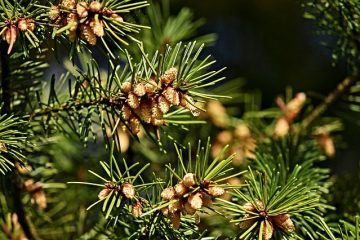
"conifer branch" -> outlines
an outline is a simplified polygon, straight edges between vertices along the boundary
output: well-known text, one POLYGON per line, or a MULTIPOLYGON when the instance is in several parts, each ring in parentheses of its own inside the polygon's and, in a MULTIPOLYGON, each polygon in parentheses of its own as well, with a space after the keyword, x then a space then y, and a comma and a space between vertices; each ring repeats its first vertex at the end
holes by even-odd
MULTIPOLYGON (((8 63, 9 58, 6 54, 5 48, 6 48, 5 44, 2 40, 0 43, 1 50, 0 48, 0 56, 1 62, 0 60, 1 72, 0 78, 1 84, 2 100, 4 104, 2 110, 2 114, 7 114, 11 113, 11 95, 9 85, 10 87, 9 76, 9 67, 8 63)), ((35 229, 31 228, 30 222, 28 221, 22 200, 21 195, 22 190, 19 188, 18 184, 19 176, 14 173, 12 180, 14 190, 14 194, 13 196, 15 211, 19 217, 19 221, 21 225, 26 236, 30 239, 38 240, 38 238, 35 229)))

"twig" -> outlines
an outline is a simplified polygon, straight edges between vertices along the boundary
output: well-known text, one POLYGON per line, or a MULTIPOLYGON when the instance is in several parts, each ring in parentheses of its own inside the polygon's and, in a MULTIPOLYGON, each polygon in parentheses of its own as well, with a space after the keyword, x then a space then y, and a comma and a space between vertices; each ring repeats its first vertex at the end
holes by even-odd
POLYGON ((52 113, 56 113, 66 111, 72 109, 76 109, 85 108, 98 105, 115 106, 121 108, 123 99, 122 99, 118 97, 101 97, 100 99, 96 99, 91 101, 79 101, 81 100, 71 101, 65 102, 64 104, 54 107, 49 107, 47 106, 43 108, 34 111, 30 116, 30 120, 40 116, 48 115, 52 113))
POLYGON ((335 90, 330 93, 329 94, 323 101, 323 102, 318 105, 308 116, 304 118, 301 124, 301 129, 305 129, 317 118, 322 114, 333 104, 344 94, 348 91, 353 84, 357 81, 358 77, 356 76, 347 76, 342 82, 338 84, 335 90))

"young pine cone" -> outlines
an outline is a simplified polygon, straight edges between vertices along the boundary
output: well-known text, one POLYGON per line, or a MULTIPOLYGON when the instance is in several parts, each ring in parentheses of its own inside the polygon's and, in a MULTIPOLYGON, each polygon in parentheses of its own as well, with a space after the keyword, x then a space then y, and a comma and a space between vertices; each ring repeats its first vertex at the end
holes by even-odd
POLYGON ((96 1, 92 1, 89 5, 89 10, 92 12, 96 13, 100 11, 102 7, 102 4, 100 2, 96 1))
POLYGON ((203 205, 202 194, 198 192, 192 194, 188 197, 188 201, 191 207, 195 209, 200 209, 203 205))
POLYGON ((122 186, 122 192, 125 196, 125 197, 129 199, 133 199, 135 195, 135 189, 133 185, 129 183, 124 183, 122 186))
POLYGON ((192 187, 196 184, 195 177, 193 173, 187 173, 183 178, 183 182, 186 187, 192 187))
POLYGON ((176 79, 177 75, 177 69, 174 67, 171 68, 165 71, 165 72, 161 77, 160 75, 160 80, 164 85, 168 85, 170 84, 176 79))
POLYGON ((178 92, 177 92, 175 88, 169 86, 169 87, 166 88, 163 92, 164 97, 172 104, 178 106, 180 103, 180 96, 178 92))
POLYGON ((188 190, 188 189, 183 182, 184 181, 181 181, 175 185, 174 188, 175 191, 177 196, 179 196, 179 197, 184 195, 188 190))
POLYGON ((104 29, 104 25, 102 21, 103 20, 100 20, 96 18, 95 18, 90 22, 90 26, 93 32, 96 36, 101 37, 105 35, 104 29))
POLYGON ((78 2, 76 6, 77 13, 80 18, 86 18, 88 15, 88 9, 87 11, 88 7, 89 7, 87 2, 78 2))
POLYGON ((139 218, 141 216, 142 212, 142 206, 141 201, 140 203, 139 201, 135 203, 132 207, 132 214, 135 218, 139 218))
POLYGON ((89 26, 85 24, 81 24, 80 29, 81 33, 80 38, 86 41, 91 45, 96 45, 97 38, 90 26, 89 26))
POLYGON ((138 134, 140 131, 140 124, 141 124, 139 119, 136 117, 132 117, 129 122, 129 126, 131 131, 132 131, 133 134, 138 134))
POLYGON ((292 221, 289 214, 283 214, 272 217, 271 219, 275 226, 280 228, 287 232, 293 232, 295 229, 294 223, 292 221))
POLYGON ((217 186, 212 186, 208 188, 208 194, 214 197, 218 197, 223 195, 225 192, 226 191, 222 188, 217 186))
POLYGON ((171 200, 175 198, 176 194, 176 193, 173 187, 168 187, 166 188, 162 191, 161 196, 164 200, 171 200))

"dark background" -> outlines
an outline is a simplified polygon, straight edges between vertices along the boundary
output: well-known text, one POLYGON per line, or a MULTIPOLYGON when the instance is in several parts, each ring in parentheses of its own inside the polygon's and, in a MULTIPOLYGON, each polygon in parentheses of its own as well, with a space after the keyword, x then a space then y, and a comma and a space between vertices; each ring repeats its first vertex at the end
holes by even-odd
MULTIPOLYGON (((342 61, 333 66, 331 56, 331 45, 335 42, 334 38, 317 34, 318 29, 315 21, 304 19, 301 6, 296 1, 282 0, 255 0, 251 1, 235 0, 218 1, 214 0, 174 0, 174 13, 183 6, 188 6, 194 10, 196 18, 206 18, 206 24, 201 28, 199 34, 216 33, 218 37, 216 44, 207 50, 218 60, 218 66, 228 66, 225 75, 230 79, 240 77, 246 80, 246 89, 259 89, 262 93, 262 103, 263 107, 273 106, 275 97, 284 93, 286 87, 291 86, 295 92, 304 91, 310 96, 316 96, 311 93, 319 93, 325 95, 335 88, 337 84, 346 76, 346 66, 342 61)), ((359 119, 357 124, 353 121, 345 121, 345 130, 342 135, 343 141, 337 142, 339 149, 335 158, 331 160, 331 167, 336 173, 340 173, 357 170, 359 160, 360 148, 359 138, 360 134, 359 119)), ((327 115, 336 116, 332 108, 328 110, 327 115)))

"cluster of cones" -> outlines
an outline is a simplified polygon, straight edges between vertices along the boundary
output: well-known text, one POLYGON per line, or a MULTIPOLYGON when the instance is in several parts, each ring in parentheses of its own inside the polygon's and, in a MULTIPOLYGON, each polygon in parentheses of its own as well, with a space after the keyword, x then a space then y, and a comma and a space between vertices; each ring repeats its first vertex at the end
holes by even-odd
MULTIPOLYGON (((31 195, 31 201, 36 204, 39 208, 40 209, 45 209, 47 206, 47 200, 43 187, 43 185, 40 181, 36 182, 31 178, 26 180, 23 183, 23 189, 31 195)), ((26 174, 30 173, 33 169, 30 165, 22 165, 16 162, 15 166, 17 171, 21 174, 26 174)))
POLYGON ((224 146, 229 145, 229 148, 226 154, 228 155, 235 154, 233 161, 233 165, 241 165, 245 159, 255 159, 256 157, 254 153, 256 146, 256 141, 254 137, 251 133, 247 125, 242 123, 237 125, 237 127, 233 131, 227 130, 222 131, 218 134, 214 143, 212 147, 212 156, 215 157, 219 155, 224 147, 224 146))
POLYGON ((41 182, 36 182, 32 179, 29 179, 25 181, 23 185, 25 190, 29 193, 31 194, 32 201, 36 203, 40 209, 45 209, 47 206, 47 201, 46 196, 44 192, 43 187, 41 182))
MULTIPOLYGON (((134 186, 131 184, 126 182, 120 185, 116 185, 115 183, 109 182, 105 184, 104 189, 103 189, 99 192, 98 197, 100 200, 104 200, 111 192, 116 192, 120 193, 126 198, 130 200, 135 200, 135 196, 136 192, 134 186)), ((135 217, 139 217, 142 213, 142 204, 140 201, 136 200, 134 204, 132 206, 132 215, 135 217)))
POLYGON ((5 29, 1 30, 3 39, 4 40, 8 43, 9 47, 8 48, 7 54, 10 54, 18 36, 20 32, 24 32, 28 31, 33 32, 35 29, 36 25, 35 21, 31 18, 28 18, 20 17, 13 20, 6 20, 5 23, 5 29))
POLYGON ((198 109, 196 108, 194 100, 190 96, 185 93, 181 92, 179 88, 172 86, 177 77, 177 68, 173 67, 167 70, 166 70, 164 74, 160 76, 158 81, 151 79, 148 81, 141 81, 134 84, 130 82, 124 82, 121 87, 121 91, 125 95, 126 100, 121 109, 122 114, 122 118, 129 127, 133 134, 138 134, 140 130, 141 121, 149 125, 156 127, 161 126, 166 124, 162 116, 169 111, 171 106, 181 106, 190 110, 195 116, 198 112, 198 109))
POLYGON ((283 115, 276 120, 275 127, 273 132, 273 136, 276 137, 282 137, 288 134, 289 133, 291 124, 292 124, 304 105, 306 100, 306 96, 305 93, 298 93, 296 96, 287 103, 284 102, 283 99, 279 98, 276 99, 276 102, 280 109, 283 113, 283 115))
POLYGON ((263 235, 263 239, 270 240, 273 236, 276 229, 280 229, 284 231, 289 233, 294 231, 295 229, 294 223, 292 221, 289 214, 285 213, 274 216, 268 216, 267 210, 264 205, 262 201, 257 200, 254 202, 249 202, 244 204, 243 209, 247 212, 244 217, 242 222, 238 225, 243 229, 248 229, 254 224, 259 221, 261 221, 260 227, 263 228, 262 231, 263 235))
MULTIPOLYGON (((292 124, 304 105, 306 100, 306 96, 305 93, 299 93, 285 105, 284 101, 280 98, 275 101, 284 114, 276 120, 275 127, 273 133, 273 137, 281 137, 285 136, 289 133, 291 125, 292 124)), ((335 148, 334 143, 329 133, 325 127, 319 127, 314 131, 313 135, 318 144, 326 155, 329 157, 333 157, 335 154, 335 148)))
POLYGON ((180 222, 181 214, 186 215, 193 215, 204 206, 209 207, 212 203, 214 197, 219 197, 223 195, 226 191, 221 187, 217 186, 211 182, 206 180, 203 181, 199 184, 196 183, 195 176, 193 173, 187 173, 182 180, 178 182, 175 186, 171 186, 164 189, 161 194, 162 199, 171 202, 168 206, 161 209, 164 216, 168 217, 171 221, 174 228, 177 229, 180 227, 180 222))
POLYGON ((123 22, 123 18, 110 9, 103 7, 103 3, 97 1, 93 1, 89 3, 84 1, 78 2, 75 0, 62 0, 59 5, 56 5, 50 8, 50 10, 48 14, 50 19, 57 27, 61 29, 68 30, 67 33, 68 37, 71 42, 74 42, 78 36, 87 42, 91 45, 95 45, 97 41, 97 37, 103 37, 105 34, 105 30, 104 17, 108 18, 119 23, 123 22))

